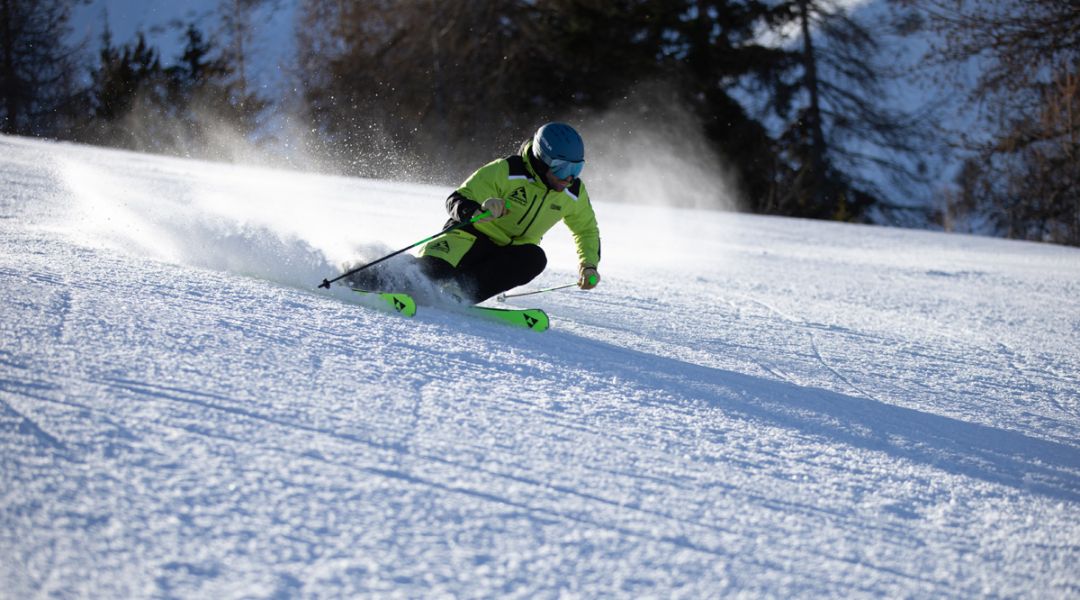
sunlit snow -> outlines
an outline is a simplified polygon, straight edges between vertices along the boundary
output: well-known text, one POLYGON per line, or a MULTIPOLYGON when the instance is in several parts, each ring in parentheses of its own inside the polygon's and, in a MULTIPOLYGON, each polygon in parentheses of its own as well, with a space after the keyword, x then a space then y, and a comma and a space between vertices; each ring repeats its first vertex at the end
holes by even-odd
MULTIPOLYGON (((592 189, 603 237, 602 285, 592 292, 569 290, 510 300, 510 304, 544 308, 553 328, 542 335, 426 306, 412 320, 358 306, 347 291, 322 292, 314 287, 348 261, 369 260, 430 235, 442 226, 445 188, 239 167, 0 137, 0 591, 9 598, 434 597, 544 598, 551 597, 1077 597, 1080 583, 1080 249, 996 239, 608 202, 603 188, 592 189)), ((528 290, 572 282, 577 268, 569 234, 559 227, 544 241, 550 268, 528 290)))

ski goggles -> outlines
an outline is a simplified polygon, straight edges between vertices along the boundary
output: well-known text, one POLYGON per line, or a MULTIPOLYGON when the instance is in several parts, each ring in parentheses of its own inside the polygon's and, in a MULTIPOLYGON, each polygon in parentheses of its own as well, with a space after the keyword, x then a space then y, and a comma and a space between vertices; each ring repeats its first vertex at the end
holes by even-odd
POLYGON ((570 161, 562 159, 552 159, 549 165, 552 172, 556 178, 563 180, 571 177, 576 178, 580 176, 584 166, 584 160, 578 161, 570 161))

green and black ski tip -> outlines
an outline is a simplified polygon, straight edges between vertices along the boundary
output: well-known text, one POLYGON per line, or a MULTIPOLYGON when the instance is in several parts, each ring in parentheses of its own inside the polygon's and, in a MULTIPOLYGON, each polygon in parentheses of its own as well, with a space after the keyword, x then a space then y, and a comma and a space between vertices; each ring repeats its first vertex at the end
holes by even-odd
POLYGON ((548 329, 550 325, 548 316, 542 309, 516 309, 473 306, 468 308, 469 312, 485 318, 499 321, 508 324, 540 332, 548 329))

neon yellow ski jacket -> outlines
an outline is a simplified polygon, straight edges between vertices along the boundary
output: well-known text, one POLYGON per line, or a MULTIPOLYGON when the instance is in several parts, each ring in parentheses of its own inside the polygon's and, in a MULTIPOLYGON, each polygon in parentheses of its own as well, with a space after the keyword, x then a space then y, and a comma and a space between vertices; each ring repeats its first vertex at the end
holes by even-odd
POLYGON ((499 245, 539 244, 545 234, 559 221, 563 220, 574 236, 580 266, 597 267, 600 260, 600 237, 597 221, 584 184, 579 178, 562 192, 556 192, 547 186, 530 161, 531 140, 523 145, 520 154, 493 161, 474 172, 447 200, 447 208, 453 221, 464 222, 481 209, 479 204, 491 197, 508 200, 509 212, 498 219, 484 223, 476 223, 472 227, 499 245))

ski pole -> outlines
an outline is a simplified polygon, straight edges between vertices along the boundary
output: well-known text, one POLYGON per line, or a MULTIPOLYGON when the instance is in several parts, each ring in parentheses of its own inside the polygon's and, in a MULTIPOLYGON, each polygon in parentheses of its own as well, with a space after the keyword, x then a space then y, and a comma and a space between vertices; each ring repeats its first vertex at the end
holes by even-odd
POLYGON ((462 222, 448 227, 435 234, 399 250, 356 268, 349 271, 333 279, 324 279, 318 287, 321 288, 330 289, 331 284, 360 271, 366 269, 405 252, 420 245, 424 244, 440 236, 464 227, 480 220, 491 216, 491 211, 485 211, 476 215, 466 222, 462 222))
POLYGON ((496 297, 497 302, 503 302, 507 299, 510 298, 526 296, 555 291, 577 286, 577 283, 570 283, 563 285, 527 292, 512 294, 501 294, 496 297))

